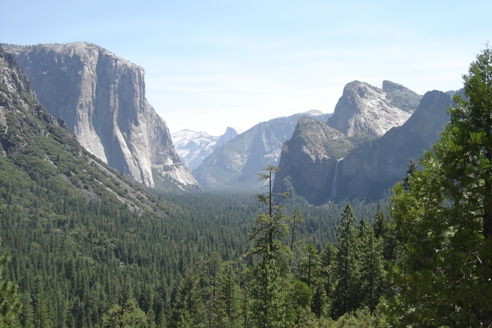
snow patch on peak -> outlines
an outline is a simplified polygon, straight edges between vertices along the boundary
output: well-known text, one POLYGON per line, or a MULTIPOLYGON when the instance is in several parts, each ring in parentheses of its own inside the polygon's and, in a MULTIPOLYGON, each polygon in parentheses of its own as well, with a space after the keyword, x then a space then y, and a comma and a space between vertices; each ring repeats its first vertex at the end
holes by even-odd
POLYGON ((207 156, 213 152, 218 141, 219 137, 209 135, 208 133, 204 132, 193 131, 188 129, 184 129, 171 134, 171 137, 177 153, 185 165, 187 165, 190 170, 193 170, 200 165, 207 156))
POLYGON ((310 116, 321 116, 325 114, 325 113, 322 112, 318 110, 314 109, 308 111, 303 113, 304 114, 310 116))

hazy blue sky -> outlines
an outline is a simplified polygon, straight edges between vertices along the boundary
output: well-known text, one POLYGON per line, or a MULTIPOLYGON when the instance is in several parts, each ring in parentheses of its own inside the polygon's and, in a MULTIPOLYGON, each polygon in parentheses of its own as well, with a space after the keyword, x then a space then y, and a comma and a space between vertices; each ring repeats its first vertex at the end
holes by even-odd
POLYGON ((142 66, 146 72, 146 97, 168 124, 171 131, 187 128, 219 135, 230 125, 246 129, 259 122, 313 109, 332 113, 346 83, 357 79, 379 87, 384 79, 399 83, 421 94, 434 89, 445 91, 462 87, 462 75, 466 73, 470 63, 492 38, 492 1, 314 1, 205 1, 145 1, 110 1, 0 0, 0 42, 26 45, 44 43, 61 43, 84 41, 95 43, 123 58, 142 66))

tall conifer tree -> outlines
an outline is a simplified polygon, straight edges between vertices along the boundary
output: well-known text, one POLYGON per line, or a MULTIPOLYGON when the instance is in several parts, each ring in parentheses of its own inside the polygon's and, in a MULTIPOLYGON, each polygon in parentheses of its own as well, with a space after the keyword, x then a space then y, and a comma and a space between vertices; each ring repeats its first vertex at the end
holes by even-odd
POLYGON ((393 212, 397 225, 398 238, 403 241, 403 257, 399 266, 398 285, 402 292, 393 305, 393 312, 400 325, 429 326, 492 326, 492 224, 492 49, 485 49, 470 66, 469 72, 464 78, 466 100, 455 96, 456 107, 450 109, 451 122, 447 126, 431 152, 427 152, 420 162, 424 170, 415 172, 408 180, 408 189, 400 184, 395 187, 393 199, 393 212))
POLYGON ((335 272, 337 279, 337 284, 334 295, 334 301, 332 311, 333 317, 339 317, 345 313, 350 312, 356 309, 358 304, 357 299, 357 289, 359 270, 358 266, 357 237, 357 230, 355 224, 355 216, 349 203, 341 214, 341 219, 337 229, 338 246, 337 249, 337 258, 335 272))
MULTIPOLYGON (((279 168, 269 165, 260 175, 261 179, 265 180, 269 189, 267 193, 258 195, 258 199, 268 207, 267 212, 259 215, 255 220, 254 226, 249 236, 254 242, 254 246, 246 255, 257 258, 253 263, 252 274, 253 278, 250 287, 251 295, 252 321, 256 327, 284 327, 289 320, 288 286, 291 279, 288 264, 292 255, 289 248, 282 239, 288 234, 287 216, 283 211, 283 207, 275 202, 275 195, 272 190, 274 176, 279 168)), ((287 195, 281 195, 284 199, 287 195)))

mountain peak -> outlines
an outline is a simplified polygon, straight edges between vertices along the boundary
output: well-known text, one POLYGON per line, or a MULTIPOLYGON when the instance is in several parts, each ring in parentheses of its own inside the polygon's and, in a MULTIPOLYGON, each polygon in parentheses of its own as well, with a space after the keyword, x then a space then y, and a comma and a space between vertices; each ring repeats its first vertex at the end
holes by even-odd
POLYGON ((54 117, 62 119, 76 136, 83 147, 107 164, 149 187, 161 189, 182 189, 186 190, 199 188, 197 183, 185 166, 181 162, 173 147, 169 131, 165 122, 148 102, 145 96, 144 70, 139 66, 116 56, 110 52, 96 45, 84 41, 66 44, 49 44, 33 46, 5 46, 5 51, 13 54, 30 80, 39 100, 54 117))
POLYGON ((421 97, 415 93, 402 86, 389 81, 382 82, 385 90, 375 87, 367 83, 359 81, 352 81, 345 86, 343 93, 336 106, 333 116, 328 120, 328 124, 342 132, 349 137, 354 137, 360 140, 372 139, 383 135, 391 128, 402 125, 416 108, 421 97))
POLYGON ((204 159, 209 155, 217 148, 237 136, 238 132, 233 127, 227 127, 225 133, 219 137, 212 136, 205 132, 199 132, 186 129, 175 132, 171 136, 177 152, 181 159, 188 167, 192 171, 202 164, 204 159))
POLYGON ((382 83, 382 90, 386 92, 390 92, 396 90, 407 90, 407 88, 400 84, 392 82, 388 80, 384 80, 382 83))

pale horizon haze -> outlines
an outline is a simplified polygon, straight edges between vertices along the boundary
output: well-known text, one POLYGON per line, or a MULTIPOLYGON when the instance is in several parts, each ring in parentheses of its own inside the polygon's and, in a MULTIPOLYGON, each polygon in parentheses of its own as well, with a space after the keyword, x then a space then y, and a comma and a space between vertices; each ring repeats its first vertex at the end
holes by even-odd
POLYGON ((91 42, 145 69, 146 98, 164 120, 172 132, 184 129, 203 131, 216 136, 223 134, 228 125, 245 130, 260 122, 315 109, 325 113, 332 113, 346 83, 357 79, 380 88, 384 79, 398 83, 420 94, 433 90, 447 91, 460 89, 463 85, 462 76, 467 73, 470 64, 492 39, 492 1, 415 1, 411 2, 389 1, 218 1, 70 1, 47 1, 0 0, 0 43, 27 45, 50 43, 91 42))

